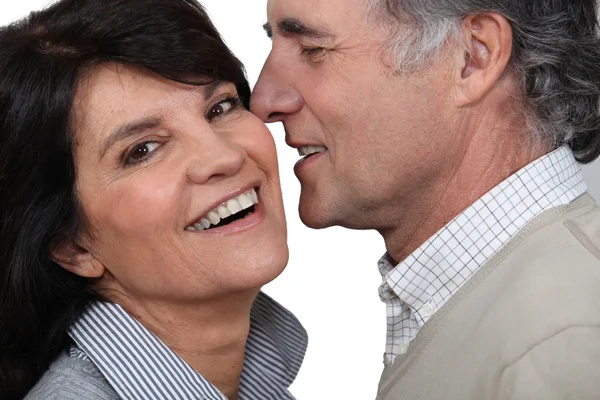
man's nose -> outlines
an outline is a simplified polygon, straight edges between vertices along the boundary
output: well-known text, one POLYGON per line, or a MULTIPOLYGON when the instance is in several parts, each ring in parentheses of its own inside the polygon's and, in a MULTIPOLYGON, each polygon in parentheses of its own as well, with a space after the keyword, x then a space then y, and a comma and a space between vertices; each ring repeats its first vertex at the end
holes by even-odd
POLYGON ((278 65, 271 55, 267 60, 252 94, 250 107, 252 112, 265 122, 273 122, 282 121, 286 115, 294 114, 302 109, 304 101, 300 93, 296 90, 292 84, 290 70, 283 65, 278 65))

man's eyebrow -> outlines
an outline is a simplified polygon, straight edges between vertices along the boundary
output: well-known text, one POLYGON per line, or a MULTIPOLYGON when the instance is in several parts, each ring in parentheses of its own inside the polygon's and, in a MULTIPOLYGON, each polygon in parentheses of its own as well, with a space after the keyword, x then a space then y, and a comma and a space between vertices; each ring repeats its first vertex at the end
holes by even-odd
POLYGON ((147 130, 156 128, 163 123, 163 118, 156 116, 143 118, 142 119, 125 123, 116 128, 109 136, 102 147, 100 158, 104 157, 109 148, 113 146, 116 143, 147 130))
POLYGON ((272 25, 268 22, 263 25, 263 29, 264 29, 268 37, 271 39, 273 38, 273 32, 272 25))
MULTIPOLYGON (((319 39, 332 38, 331 34, 323 30, 308 26, 297 18, 285 18, 277 21, 277 26, 278 32, 284 35, 295 35, 302 36, 313 39, 319 39)), ((262 26, 269 38, 273 38, 273 26, 268 22, 262 26)))

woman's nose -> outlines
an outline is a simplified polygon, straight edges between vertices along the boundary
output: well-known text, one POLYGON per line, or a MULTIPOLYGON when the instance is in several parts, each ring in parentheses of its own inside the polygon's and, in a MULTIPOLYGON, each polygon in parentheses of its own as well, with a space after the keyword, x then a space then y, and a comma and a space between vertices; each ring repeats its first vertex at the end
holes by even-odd
POLYGON ((304 101, 301 95, 292 85, 290 77, 285 68, 278 68, 271 55, 267 60, 252 94, 250 107, 252 112, 265 122, 273 122, 282 121, 286 115, 294 114, 302 109, 304 101))
POLYGON ((235 175, 243 166, 246 161, 248 156, 244 148, 234 142, 218 137, 211 143, 204 143, 201 150, 196 153, 192 158, 187 171, 188 176, 191 181, 196 184, 204 184, 231 176, 235 175))

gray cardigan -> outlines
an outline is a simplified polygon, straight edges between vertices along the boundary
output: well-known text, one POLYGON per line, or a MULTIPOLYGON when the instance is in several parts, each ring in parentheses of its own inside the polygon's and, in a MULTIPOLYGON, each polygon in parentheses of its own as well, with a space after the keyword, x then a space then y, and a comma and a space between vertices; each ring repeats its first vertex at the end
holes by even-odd
POLYGON ((95 365, 88 358, 79 358, 70 356, 66 351, 54 361, 38 383, 29 393, 24 400, 119 400, 120 398, 95 365))

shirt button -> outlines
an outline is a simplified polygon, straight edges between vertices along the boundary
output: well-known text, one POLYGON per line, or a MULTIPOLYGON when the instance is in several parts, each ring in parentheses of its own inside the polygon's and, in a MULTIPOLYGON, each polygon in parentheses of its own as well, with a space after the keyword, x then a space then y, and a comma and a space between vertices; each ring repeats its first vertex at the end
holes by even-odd
POLYGON ((431 317, 434 313, 436 311, 434 306, 429 302, 428 302, 424 304, 419 311, 420 314, 424 317, 431 317))
POLYGON ((397 350, 399 355, 401 355, 405 354, 408 350, 409 344, 407 343, 401 343, 400 345, 399 343, 397 350))

